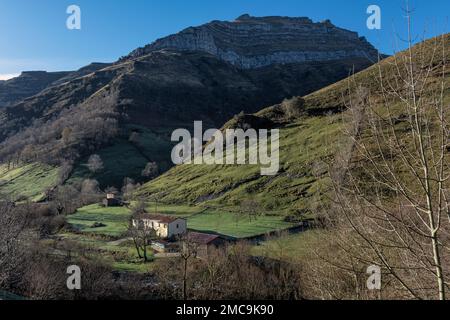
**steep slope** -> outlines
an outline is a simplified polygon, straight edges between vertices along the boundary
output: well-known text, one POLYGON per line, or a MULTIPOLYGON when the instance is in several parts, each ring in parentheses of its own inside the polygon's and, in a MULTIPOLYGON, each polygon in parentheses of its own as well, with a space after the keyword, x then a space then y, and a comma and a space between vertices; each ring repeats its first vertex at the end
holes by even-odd
POLYGON ((47 87, 52 83, 68 75, 71 72, 56 72, 34 71, 27 71, 29 72, 24 72, 19 76, 6 81, 0 81, 0 108, 1 108, 13 105, 26 98, 35 95, 47 87))
POLYGON ((77 70, 69 73, 65 76, 59 79, 51 84, 53 86, 59 85, 73 80, 77 78, 83 77, 90 74, 107 67, 111 65, 111 63, 106 63, 94 62, 77 70))
POLYGON ((31 97, 50 87, 67 82, 86 75, 108 66, 110 64, 104 63, 93 63, 76 71, 53 72, 39 71, 25 71, 19 76, 6 81, 0 81, 0 109, 4 107, 12 106, 27 98, 31 97))
MULTIPOLYGON (((121 182, 125 176, 140 178, 138 167, 149 161, 159 161, 163 170, 170 165, 170 133, 175 128, 191 128, 194 120, 203 120, 205 126, 219 127, 228 119, 241 111, 252 113, 263 107, 277 103, 288 97, 306 94, 346 77, 352 69, 361 70, 371 65, 377 54, 373 47, 354 33, 334 27, 328 22, 315 24, 304 18, 269 17, 265 18, 242 17, 234 22, 214 22, 193 29, 195 34, 205 29, 213 36, 215 47, 247 55, 240 58, 266 62, 243 64, 224 58, 221 54, 203 49, 203 44, 195 40, 198 45, 186 46, 191 40, 185 38, 187 30, 138 51, 112 65, 102 66, 96 71, 74 79, 72 74, 62 78, 38 94, 0 112, 0 161, 18 164, 37 161, 58 165, 63 160, 76 160, 80 170, 76 170, 81 176, 84 172, 81 167, 85 158, 94 152, 117 155, 131 148, 141 155, 133 170, 119 174, 115 167, 106 168, 107 175, 101 185, 121 182), (133 131, 141 135, 141 148, 128 140, 133 131), (169 150, 156 154, 154 150, 169 150), (166 147, 160 148, 161 140, 166 147), (215 30, 219 23, 221 30, 215 30)), ((124 153, 123 162, 128 157, 124 153)))
POLYGON ((138 57, 162 49, 171 49, 189 51, 202 51, 213 55, 222 60, 244 69, 251 69, 263 67, 275 64, 284 64, 339 60, 353 58, 364 58, 376 62, 378 58, 378 52, 365 38, 359 37, 357 33, 336 27, 328 20, 323 22, 315 23, 310 19, 305 17, 294 18, 274 16, 270 17, 252 17, 247 14, 239 17, 234 21, 216 21, 197 27, 188 28, 177 34, 158 40, 147 46, 133 51, 126 59, 138 57))
POLYGON ((13 199, 19 201, 27 200, 38 201, 45 197, 45 192, 56 184, 58 176, 58 171, 56 168, 46 165, 35 163, 16 168, 10 170, 5 166, 0 166, 0 198, 5 199, 13 199))
MULTIPOLYGON (((266 128, 276 127, 280 128, 280 172, 274 176, 261 176, 259 165, 179 165, 158 178, 145 184, 135 195, 139 198, 156 199, 165 203, 196 204, 200 206, 238 208, 242 200, 256 199, 266 211, 293 216, 311 215, 317 207, 327 201, 328 183, 328 160, 342 147, 345 140, 343 131, 344 127, 343 118, 348 118, 345 111, 346 106, 345 102, 357 89, 362 87, 371 92, 375 101, 379 91, 379 71, 386 76, 385 80, 395 82, 395 69, 394 61, 402 61, 405 53, 401 53, 346 79, 304 97, 304 101, 294 100, 264 109, 252 116, 231 119, 224 128, 236 127, 243 123, 255 127, 268 121, 273 124, 266 128), (286 110, 290 103, 297 104, 299 111, 293 119, 286 110)), ((428 88, 429 92, 438 89, 442 66, 437 64, 432 66, 428 88)), ((413 48, 425 57, 424 62, 437 52, 430 47, 434 39, 413 48)), ((450 86, 448 80, 445 95, 445 103, 450 103, 450 86)), ((450 48, 450 34, 445 35, 445 49, 450 48)), ((450 80, 450 71, 445 76, 450 80)))

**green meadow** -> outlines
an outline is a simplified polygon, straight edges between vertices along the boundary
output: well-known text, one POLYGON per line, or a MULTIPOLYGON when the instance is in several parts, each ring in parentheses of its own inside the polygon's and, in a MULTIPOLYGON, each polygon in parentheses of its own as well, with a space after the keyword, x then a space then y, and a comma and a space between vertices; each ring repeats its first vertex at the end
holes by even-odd
POLYGON ((100 236, 92 234, 76 234, 67 232, 67 233, 60 234, 60 237, 68 241, 72 241, 88 249, 95 250, 99 255, 103 259, 111 265, 115 271, 122 271, 146 273, 152 270, 153 266, 154 257, 152 252, 148 252, 149 262, 145 263, 138 256, 132 241, 128 241, 118 242, 110 241, 100 236))
POLYGON ((307 255, 311 253, 311 247, 315 247, 316 243, 319 242, 323 234, 323 230, 309 230, 307 231, 293 234, 283 233, 279 236, 275 236, 257 245, 252 248, 252 254, 255 256, 263 256, 278 260, 292 262, 300 261, 307 258, 307 255))
POLYGON ((7 165, 0 165, 0 194, 14 200, 18 200, 27 199, 33 201, 38 201, 43 198, 46 191, 56 185, 58 174, 58 168, 43 164, 37 163, 33 163, 24 166, 8 169, 7 165))
POLYGON ((243 200, 253 199, 258 202, 263 212, 273 212, 280 216, 295 215, 312 216, 314 209, 310 206, 326 200, 325 196, 327 185, 327 168, 324 161, 334 153, 342 136, 342 123, 339 116, 311 117, 301 119, 280 129, 280 170, 275 176, 261 176, 260 165, 196 165, 192 164, 176 166, 161 176, 143 185, 135 195, 149 199, 156 196, 167 203, 199 204, 210 207, 218 208, 225 207, 238 208, 243 200))
MULTIPOLYGON (((284 230, 294 225, 284 221, 282 216, 276 215, 262 215, 256 218, 251 219, 247 216, 229 211, 189 206, 165 205, 157 205, 153 203, 146 208, 149 213, 153 212, 157 209, 158 213, 177 216, 178 217, 187 218, 188 228, 197 231, 215 233, 238 238, 242 238, 249 237, 277 230, 284 230)), ((125 234, 131 214, 131 210, 126 207, 114 207, 106 208, 96 204, 78 209, 75 214, 68 216, 68 221, 74 228, 83 233, 108 236, 108 237, 119 238, 125 234), (93 228, 94 223, 103 223, 105 227, 93 228)))

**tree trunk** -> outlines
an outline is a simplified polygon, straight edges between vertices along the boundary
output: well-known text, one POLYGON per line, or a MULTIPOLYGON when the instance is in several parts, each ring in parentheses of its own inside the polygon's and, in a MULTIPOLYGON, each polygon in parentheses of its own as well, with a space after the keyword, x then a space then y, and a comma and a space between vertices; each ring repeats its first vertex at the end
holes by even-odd
POLYGON ((187 261, 188 263, 187 259, 184 259, 184 267, 183 284, 183 299, 186 300, 187 300, 187 261))

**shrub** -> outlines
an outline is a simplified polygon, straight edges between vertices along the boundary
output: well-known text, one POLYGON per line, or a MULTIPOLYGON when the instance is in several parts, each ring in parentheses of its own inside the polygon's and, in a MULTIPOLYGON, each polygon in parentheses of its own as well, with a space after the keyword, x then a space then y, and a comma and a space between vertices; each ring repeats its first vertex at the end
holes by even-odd
POLYGON ((294 97, 290 99, 285 99, 282 103, 282 108, 285 114, 288 118, 297 118, 302 115, 304 105, 305 103, 304 99, 300 97, 294 97))

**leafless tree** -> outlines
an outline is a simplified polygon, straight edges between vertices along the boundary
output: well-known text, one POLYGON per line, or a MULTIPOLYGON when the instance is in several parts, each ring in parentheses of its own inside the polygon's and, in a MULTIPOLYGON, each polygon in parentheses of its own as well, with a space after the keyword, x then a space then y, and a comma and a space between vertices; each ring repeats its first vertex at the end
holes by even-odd
MULTIPOLYGON (((335 159, 334 167, 331 171, 337 213, 330 217, 330 221, 341 233, 334 237, 334 247, 346 262, 333 261, 333 256, 325 258, 331 265, 353 275, 357 281, 364 272, 363 266, 376 265, 380 266, 393 288, 399 293, 397 297, 410 297, 418 299, 433 298, 444 300, 449 287, 449 258, 450 206, 449 200, 450 180, 448 143, 450 108, 444 94, 448 89, 448 58, 449 36, 444 35, 419 44, 413 47, 411 33, 408 38, 408 50, 380 63, 373 78, 377 80, 377 87, 366 87, 359 83, 350 83, 347 101, 351 122, 347 130, 349 142, 335 159)), ((410 11, 407 15, 410 22, 410 11)))
POLYGON ((62 185, 66 182, 73 170, 73 161, 70 161, 66 160, 61 163, 58 174, 58 185, 62 185))
POLYGON ((305 103, 304 99, 300 97, 294 97, 290 99, 286 99, 282 102, 281 106, 284 112, 288 118, 293 119, 297 118, 304 112, 303 108, 305 103))
POLYGON ((180 256, 183 262, 183 299, 186 300, 188 299, 188 272, 189 262, 197 257, 198 249, 198 244, 191 240, 187 234, 182 238, 181 245, 181 252, 180 256))
POLYGON ((101 197, 100 189, 98 180, 93 179, 86 179, 82 181, 81 186, 81 190, 80 194, 81 200, 84 205, 95 203, 99 201, 101 197))
POLYGON ((103 162, 100 156, 96 154, 92 155, 91 155, 88 160, 87 166, 90 171, 95 174, 102 170, 103 170, 104 167, 103 162))
POLYGON ((125 178, 123 184, 123 186, 121 190, 124 198, 126 200, 132 197, 133 192, 139 187, 139 184, 135 183, 135 182, 133 179, 129 178, 125 178))
POLYGON ((240 214, 247 216, 250 222, 254 220, 257 220, 258 217, 262 215, 262 209, 258 201, 257 201, 253 199, 246 199, 241 202, 240 209, 240 214))
POLYGON ((62 141, 65 146, 68 146, 70 142, 72 131, 70 128, 67 127, 63 129, 61 136, 62 141))
POLYGON ((133 144, 137 145, 139 144, 140 136, 138 132, 134 131, 130 134, 129 139, 129 141, 133 144))
POLYGON ((16 277, 20 274, 16 271, 20 269, 21 264, 24 262, 25 252, 23 245, 22 245, 27 236, 27 232, 26 228, 29 221, 29 213, 25 206, 19 209, 11 202, 1 200, 0 203, 0 288, 7 288, 16 284, 20 279, 16 277))
POLYGON ((140 199, 131 209, 132 215, 127 234, 133 241, 138 257, 142 259, 143 258, 145 262, 149 262, 148 253, 148 249, 151 244, 151 242, 157 238, 156 230, 150 226, 145 225, 143 220, 143 216, 146 212, 145 209, 146 205, 144 201, 140 199))
POLYGON ((142 172, 142 176, 147 178, 151 178, 151 179, 157 176, 159 172, 159 168, 156 162, 148 162, 144 170, 142 172))

